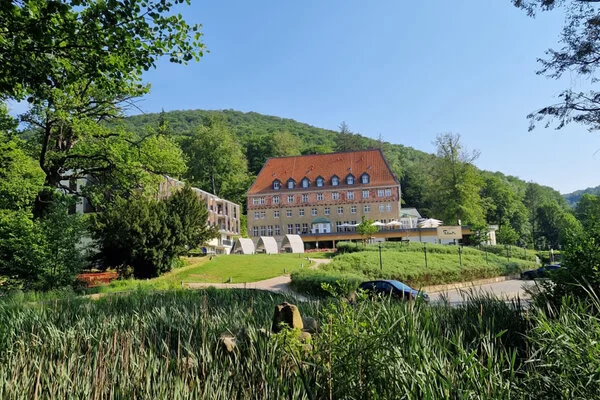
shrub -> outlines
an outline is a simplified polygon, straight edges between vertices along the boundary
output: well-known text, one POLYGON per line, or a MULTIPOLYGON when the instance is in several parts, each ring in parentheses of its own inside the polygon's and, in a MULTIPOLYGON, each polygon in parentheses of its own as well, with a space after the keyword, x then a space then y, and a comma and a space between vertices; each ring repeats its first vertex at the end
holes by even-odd
POLYGON ((137 278, 156 277, 178 265, 177 256, 184 254, 190 249, 205 241, 216 236, 216 229, 207 227, 206 223, 208 212, 206 208, 199 200, 191 188, 186 187, 164 201, 141 198, 125 199, 118 198, 93 220, 93 233, 100 246, 101 256, 106 267, 120 268, 127 265, 131 266, 137 278))
POLYGON ((0 210, 0 276, 8 278, 2 283, 3 288, 15 287, 30 290, 47 290, 69 286, 75 282, 75 277, 83 267, 85 247, 81 243, 81 238, 85 230, 83 222, 80 216, 67 214, 67 203, 58 198, 56 203, 49 207, 45 215, 39 218, 33 218, 29 212, 22 211, 0 210))
POLYGON ((340 254, 356 252, 361 251, 363 250, 363 246, 353 242, 338 242, 336 245, 337 252, 340 254))
POLYGON ((326 272, 318 270, 301 270, 291 273, 291 287, 298 292, 304 294, 320 297, 327 296, 331 294, 323 285, 327 285, 337 293, 345 296, 350 294, 357 289, 358 285, 364 280, 364 277, 354 274, 326 272))

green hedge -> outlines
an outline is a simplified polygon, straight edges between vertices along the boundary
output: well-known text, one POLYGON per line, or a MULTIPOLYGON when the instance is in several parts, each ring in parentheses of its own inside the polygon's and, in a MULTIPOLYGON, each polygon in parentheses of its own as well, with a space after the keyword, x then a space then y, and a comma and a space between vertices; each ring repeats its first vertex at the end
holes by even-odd
POLYGON ((323 288, 323 284, 327 284, 337 293, 343 295, 348 295, 357 289, 358 285, 364 280, 364 277, 359 275, 346 273, 338 273, 326 272, 319 270, 300 270, 291 274, 291 287, 299 293, 319 297, 324 297, 332 294, 323 288))
POLYGON ((352 242, 338 242, 336 245, 337 252, 340 254, 357 252, 359 251, 363 251, 365 247, 361 244, 352 242))

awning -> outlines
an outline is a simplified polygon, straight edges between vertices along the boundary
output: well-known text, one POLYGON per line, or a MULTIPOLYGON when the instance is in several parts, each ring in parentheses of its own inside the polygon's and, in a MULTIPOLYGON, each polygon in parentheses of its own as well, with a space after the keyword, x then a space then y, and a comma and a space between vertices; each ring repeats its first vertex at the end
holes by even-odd
POLYGON ((330 220, 324 217, 320 217, 315 219, 312 221, 313 226, 315 224, 330 224, 330 220))

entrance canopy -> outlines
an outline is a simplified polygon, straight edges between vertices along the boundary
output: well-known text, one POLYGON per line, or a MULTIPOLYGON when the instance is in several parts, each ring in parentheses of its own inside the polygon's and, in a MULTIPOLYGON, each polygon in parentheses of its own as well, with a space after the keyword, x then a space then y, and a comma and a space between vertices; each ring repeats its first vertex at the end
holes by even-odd
POLYGON ((286 252, 291 253, 304 253, 304 244, 301 237, 298 235, 287 234, 283 239, 281 249, 286 252))
POLYGON ((255 247, 253 242, 252 239, 246 238, 239 238, 234 244, 233 250, 232 253, 235 254, 254 254, 255 250, 255 247))
POLYGON ((278 252, 278 248, 277 243, 274 237, 261 236, 258 241, 256 247, 256 253, 277 254, 278 252))

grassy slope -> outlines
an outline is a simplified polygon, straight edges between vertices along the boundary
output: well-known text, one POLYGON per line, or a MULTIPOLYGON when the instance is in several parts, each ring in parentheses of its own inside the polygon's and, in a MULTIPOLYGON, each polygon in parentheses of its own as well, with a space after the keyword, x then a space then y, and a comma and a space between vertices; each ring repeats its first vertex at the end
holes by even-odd
POLYGON ((381 253, 382 268, 380 268, 379 252, 377 246, 368 246, 360 252, 342 254, 335 257, 332 263, 322 266, 320 271, 306 271, 292 276, 294 287, 298 290, 313 294, 319 291, 320 282, 330 282, 334 277, 338 276, 353 286, 361 279, 394 279, 402 281, 414 287, 473 280, 512 274, 525 269, 533 268, 535 264, 532 260, 535 256, 527 252, 523 254, 522 250, 516 250, 510 259, 488 252, 486 257, 486 252, 471 248, 462 248, 462 267, 459 258, 457 246, 427 245, 427 268, 425 264, 425 258, 422 244, 401 245, 389 243, 384 246, 381 253), (515 258, 519 256, 527 260, 515 258))
POLYGON ((273 255, 258 254, 254 255, 240 255, 220 256, 214 257, 211 261, 208 257, 192 258, 185 258, 186 266, 172 271, 160 277, 146 281, 132 280, 113 281, 110 285, 94 288, 92 292, 114 292, 132 290, 142 288, 160 290, 173 289, 181 286, 181 282, 187 283, 194 282, 224 283, 231 277, 233 283, 254 282, 271 278, 291 273, 303 267, 310 266, 305 256, 296 254, 281 254, 273 255))
POLYGON ((209 261, 207 258, 199 259, 186 259, 190 265, 181 270, 177 270, 160 279, 175 281, 192 282, 204 282, 219 283, 226 282, 231 276, 233 283, 248 282, 253 282, 271 278, 289 273, 301 268, 302 265, 307 268, 308 264, 306 258, 297 254, 281 254, 273 255, 258 254, 254 255, 240 255, 218 256, 209 261))

